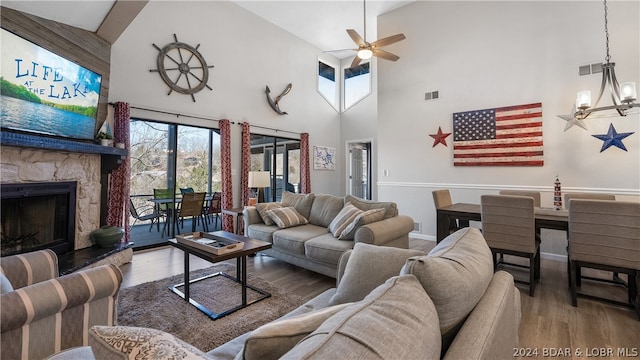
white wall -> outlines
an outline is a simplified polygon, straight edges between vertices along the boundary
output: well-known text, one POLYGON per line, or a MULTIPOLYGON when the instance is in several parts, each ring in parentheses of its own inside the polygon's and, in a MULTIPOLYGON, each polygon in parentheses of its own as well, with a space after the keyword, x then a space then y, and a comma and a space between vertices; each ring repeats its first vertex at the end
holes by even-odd
MULTIPOLYGON (((396 63, 378 61, 378 190, 380 199, 397 201, 400 211, 423 225, 419 236, 433 240, 435 234, 435 213, 431 193, 435 188, 450 188, 454 202, 479 202, 482 193, 496 193, 500 188, 533 189, 543 191, 543 206, 552 206, 553 181, 558 174, 565 191, 611 192, 623 199, 637 200, 640 195, 640 117, 637 112, 625 118, 613 117, 587 120, 588 131, 575 127, 564 132, 566 122, 556 116, 569 113, 577 91, 590 88, 594 98, 599 90, 600 74, 578 77, 578 66, 604 61, 605 46, 602 2, 588 1, 553 2, 549 1, 446 2, 418 1, 379 17, 378 34, 404 33, 408 39, 396 45, 395 52, 402 58, 396 63), (525 104, 543 102, 544 167, 454 167, 452 163, 453 141, 451 136, 446 139, 447 147, 440 145, 433 147, 433 135, 441 125, 443 132, 452 132, 452 112, 525 104), (636 132, 622 141, 628 152, 613 147, 601 153, 602 141, 590 135, 606 133, 611 122, 618 132, 636 132), (441 99, 424 102, 424 92, 439 90, 441 99), (381 176, 385 169, 390 171, 388 177, 381 176)), ((640 2, 614 1, 609 3, 610 50, 619 81, 635 81, 640 87, 640 2)), ((565 246, 548 241, 542 251, 561 253, 565 246)), ((609 106, 611 99, 601 100, 609 106)))
MULTIPOLYGON (((317 56, 321 51, 289 33, 232 3, 225 1, 150 1, 112 47, 111 74, 109 102, 124 101, 133 106, 216 119, 226 118, 237 123, 242 122, 299 133, 306 132, 310 133, 310 145, 330 146, 338 150, 341 160, 340 124, 339 115, 316 91, 317 56), (214 90, 205 89, 195 94, 195 104, 189 96, 174 92, 167 97, 168 88, 157 73, 148 71, 156 68, 157 51, 152 44, 161 48, 173 41, 173 33, 181 41, 193 46, 200 44, 199 50, 209 64, 215 66, 210 72, 209 84, 214 90), (269 86, 275 98, 289 82, 293 84, 292 91, 281 100, 280 107, 289 115, 278 115, 269 106, 265 97, 265 85, 269 86)), ((343 174, 341 169, 335 171, 311 171, 312 191, 340 195, 343 174)), ((235 204, 239 206, 240 126, 232 124, 232 162, 235 204)), ((131 116, 211 127, 217 127, 217 121, 200 120, 159 114, 134 109, 131 116)), ((295 134, 255 129, 256 133, 298 138, 295 134)))

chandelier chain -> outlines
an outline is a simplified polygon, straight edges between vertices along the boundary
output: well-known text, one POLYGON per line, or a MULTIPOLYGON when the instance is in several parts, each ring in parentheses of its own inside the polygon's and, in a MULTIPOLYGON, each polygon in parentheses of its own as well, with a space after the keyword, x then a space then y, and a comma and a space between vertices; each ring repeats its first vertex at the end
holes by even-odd
POLYGON ((604 23, 605 27, 606 45, 606 55, 605 59, 608 64, 609 62, 611 57, 609 51, 609 37, 608 26, 608 22, 607 18, 608 8, 606 0, 604 0, 604 23))

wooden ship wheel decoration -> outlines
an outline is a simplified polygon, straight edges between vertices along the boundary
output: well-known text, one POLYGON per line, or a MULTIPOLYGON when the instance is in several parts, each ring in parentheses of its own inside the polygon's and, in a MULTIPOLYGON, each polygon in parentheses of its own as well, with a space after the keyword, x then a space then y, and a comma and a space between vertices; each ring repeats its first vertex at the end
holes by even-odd
POLYGON ((207 65, 206 61, 202 55, 198 52, 199 44, 195 47, 179 41, 175 33, 174 35, 174 41, 161 48, 155 44, 151 44, 159 51, 157 58, 157 68, 149 70, 151 72, 158 72, 160 76, 170 89, 167 95, 170 95, 174 91, 183 94, 190 95, 194 103, 196 101, 194 94, 205 88, 213 90, 208 84, 209 74, 209 68, 213 68, 213 65, 207 65))

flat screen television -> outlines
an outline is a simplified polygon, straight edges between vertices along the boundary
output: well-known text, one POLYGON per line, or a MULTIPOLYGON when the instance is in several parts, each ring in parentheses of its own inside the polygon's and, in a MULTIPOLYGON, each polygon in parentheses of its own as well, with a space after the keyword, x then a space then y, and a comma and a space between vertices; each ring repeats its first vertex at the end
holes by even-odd
POLYGON ((4 131, 8 129, 47 135, 86 140, 94 140, 102 76, 6 30, 1 28, 0 37, 1 48, 0 89, 1 104, 0 111, 0 125, 4 131))

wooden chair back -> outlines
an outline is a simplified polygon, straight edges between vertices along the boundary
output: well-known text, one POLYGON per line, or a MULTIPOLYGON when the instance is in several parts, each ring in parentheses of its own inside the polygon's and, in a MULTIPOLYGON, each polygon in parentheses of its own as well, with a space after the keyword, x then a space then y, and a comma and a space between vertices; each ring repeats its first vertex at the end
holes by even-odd
POLYGON ((500 190, 498 194, 503 195, 522 196, 531 197, 534 199, 534 207, 540 207, 541 205, 541 196, 540 192, 523 190, 500 190))
POLYGON ((523 253, 532 253, 536 252, 536 245, 534 207, 534 202, 533 198, 529 197, 506 195, 481 195, 482 229, 483 235, 490 248, 522 252, 523 253))

